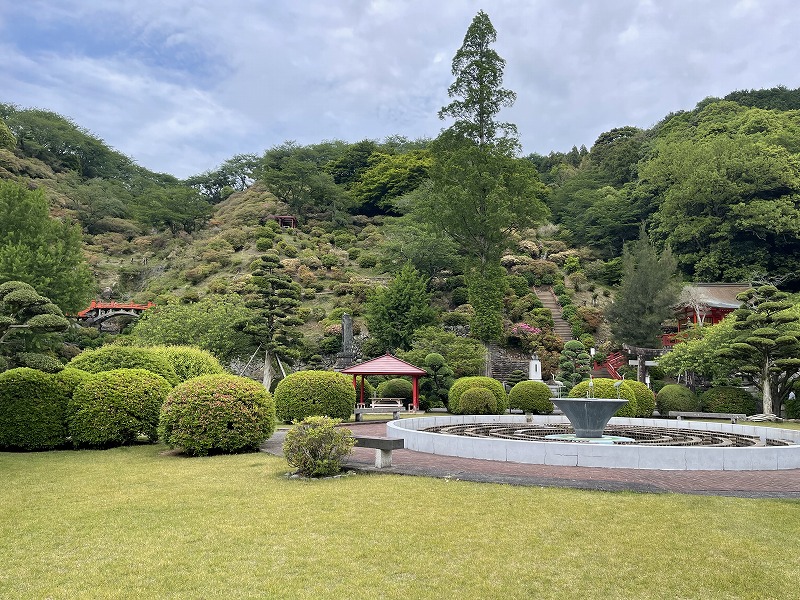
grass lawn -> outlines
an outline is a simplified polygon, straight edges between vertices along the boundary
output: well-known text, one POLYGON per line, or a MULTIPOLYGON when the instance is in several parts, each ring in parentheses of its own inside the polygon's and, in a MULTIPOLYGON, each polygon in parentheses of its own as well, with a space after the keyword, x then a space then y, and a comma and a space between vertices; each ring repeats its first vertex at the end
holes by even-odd
POLYGON ((356 475, 317 481, 287 479, 285 460, 264 454, 189 458, 170 455, 159 445, 96 451, 0 454, 0 557, 0 598, 371 598, 795 598, 800 568, 800 502, 529 488, 389 475, 356 475))

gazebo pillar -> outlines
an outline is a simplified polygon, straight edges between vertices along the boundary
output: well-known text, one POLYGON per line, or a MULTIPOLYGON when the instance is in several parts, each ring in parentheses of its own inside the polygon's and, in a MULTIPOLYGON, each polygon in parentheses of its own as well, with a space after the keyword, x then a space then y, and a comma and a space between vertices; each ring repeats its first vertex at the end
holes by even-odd
POLYGON ((418 386, 419 376, 412 376, 413 383, 412 400, 413 408, 415 412, 418 410, 419 404, 419 399, 418 386))

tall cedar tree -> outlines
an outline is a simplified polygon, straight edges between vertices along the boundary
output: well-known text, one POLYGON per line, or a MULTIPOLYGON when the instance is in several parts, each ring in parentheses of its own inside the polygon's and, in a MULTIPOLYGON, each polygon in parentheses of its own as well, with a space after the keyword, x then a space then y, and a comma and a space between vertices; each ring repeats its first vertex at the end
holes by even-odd
POLYGON ((420 327, 434 323, 437 315, 431 305, 431 297, 426 288, 426 281, 408 262, 392 281, 388 287, 380 290, 369 300, 367 308, 367 321, 370 333, 386 351, 407 350, 411 349, 413 333, 420 327))
POLYGON ((768 285, 757 288, 752 288, 738 295, 737 299, 744 304, 734 312, 734 331, 739 334, 729 346, 718 351, 718 356, 736 361, 741 371, 752 376, 762 392, 763 403, 762 412, 768 414, 779 414, 782 403, 791 390, 795 378, 800 372, 800 316, 785 292, 781 292, 775 286, 768 285))
POLYGON ((516 129, 513 124, 496 121, 500 109, 513 103, 516 94, 501 87, 505 62, 490 46, 496 41, 496 32, 486 14, 481 11, 474 18, 452 63, 452 73, 456 78, 448 92, 453 101, 439 111, 439 117, 456 120, 432 144, 431 192, 420 199, 419 211, 424 219, 446 232, 458 246, 467 261, 469 299, 475 310, 471 333, 482 340, 498 339, 502 331, 502 277, 504 273, 498 260, 507 247, 513 230, 533 225, 548 213, 541 200, 545 191, 531 162, 517 159, 515 155, 519 148, 516 129))
POLYGON ((660 346, 661 323, 673 314, 673 307, 677 302, 681 285, 676 277, 676 263, 668 248, 659 253, 651 243, 648 235, 642 225, 639 240, 627 246, 623 254, 624 275, 613 305, 605 313, 616 341, 638 347, 656 348, 660 346))
POLYGON ((243 331, 251 335, 265 351, 264 374, 264 385, 269 389, 272 382, 272 357, 290 362, 299 357, 299 347, 301 343, 301 334, 297 328, 303 321, 296 315, 300 302, 301 288, 284 272, 277 255, 273 253, 265 253, 254 264, 246 306, 256 312, 258 318, 243 325, 243 331))

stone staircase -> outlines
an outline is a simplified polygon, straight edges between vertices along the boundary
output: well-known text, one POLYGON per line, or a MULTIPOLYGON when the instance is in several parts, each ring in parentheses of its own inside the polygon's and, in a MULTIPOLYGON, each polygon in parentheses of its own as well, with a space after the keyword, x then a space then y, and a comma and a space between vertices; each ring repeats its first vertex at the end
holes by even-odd
POLYGON ((554 322, 554 332, 565 342, 574 339, 571 326, 567 321, 562 318, 562 310, 557 300, 550 287, 538 288, 533 289, 545 308, 549 309, 552 315, 554 322))
POLYGON ((530 361, 530 357, 517 350, 503 348, 493 343, 486 344, 487 352, 487 361, 486 376, 492 377, 501 381, 507 381, 514 370, 521 370, 528 378, 530 361))

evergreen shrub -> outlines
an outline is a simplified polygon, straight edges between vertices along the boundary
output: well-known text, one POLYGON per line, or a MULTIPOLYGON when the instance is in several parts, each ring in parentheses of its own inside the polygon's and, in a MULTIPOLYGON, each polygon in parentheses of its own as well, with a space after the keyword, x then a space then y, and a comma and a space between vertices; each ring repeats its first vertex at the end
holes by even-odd
POLYGON ((637 407, 636 413, 636 417, 645 418, 652 418, 655 407, 655 395, 651 389, 643 383, 636 380, 626 380, 626 385, 630 387, 635 394, 637 407))
POLYGON ((708 390, 700 395, 699 400, 701 407, 704 412, 722 413, 742 413, 748 415, 752 415, 757 413, 759 408, 757 400, 749 393, 741 388, 728 386, 720 386, 708 390))
POLYGON ((175 370, 166 357, 151 348, 128 346, 106 345, 99 348, 86 350, 71 360, 67 366, 92 373, 96 373, 118 369, 131 368, 145 369, 161 376, 172 385, 176 385, 179 381, 175 370))
POLYGON ((540 414, 550 414, 554 411, 554 406, 550 399, 552 395, 550 388, 544 382, 527 380, 518 382, 510 391, 508 396, 510 408, 521 410, 525 413, 540 414))
POLYGON ((662 417, 667 417, 670 411, 700 411, 700 404, 694 392, 685 386, 678 384, 666 384, 658 393, 656 397, 656 406, 659 413, 662 417))
POLYGON ((480 388, 487 389, 495 395, 497 414, 503 414, 508 407, 508 399, 504 388, 501 382, 493 378, 482 376, 473 376, 471 377, 463 377, 456 380, 450 388, 448 395, 448 406, 449 412, 456 414, 465 414, 461 409, 460 403, 461 397, 465 391, 475 388, 480 388))
POLYGON ((77 387, 92 376, 92 374, 82 370, 73 368, 64 368, 53 376, 55 382, 59 385, 62 395, 65 409, 67 404, 72 397, 74 392, 77 387))
POLYGON ((785 402, 786 418, 791 419, 796 419, 800 418, 800 379, 794 383, 793 390, 796 397, 792 400, 787 398, 785 402))
MULTIPOLYGON (((615 386, 618 380, 607 378, 593 378, 593 396, 597 398, 620 398, 628 400, 628 403, 619 408, 616 412, 614 416, 621 417, 628 417, 632 418, 637 416, 637 406, 635 393, 627 381, 622 381, 621 385, 615 386)), ((572 388, 567 396, 573 398, 587 397, 590 380, 586 380, 579 383, 572 388)))
POLYGON ((275 429, 275 404, 272 396, 261 383, 242 377, 226 374, 209 374, 191 379, 175 387, 169 394, 161 409, 160 415, 159 434, 162 440, 172 447, 178 447, 188 454, 196 456, 204 456, 213 453, 233 453, 255 451, 261 443, 272 435, 275 429))
POLYGON ((475 387, 464 391, 460 398, 459 405, 461 414, 481 415, 490 414, 497 414, 497 399, 491 391, 485 388, 475 387))
POLYGON ((64 421, 64 397, 61 389, 51 374, 25 367, 20 367, 0 373, 0 448, 10 450, 48 450, 65 445, 67 436, 64 421))
POLYGON ((352 384, 352 380, 343 374, 330 371, 307 370, 292 373, 279 382, 275 390, 275 402, 277 418, 283 422, 290 423, 296 420, 300 421, 310 416, 325 416, 347 420, 353 412, 356 399, 356 392, 352 384))
POLYGON ((191 346, 158 346, 151 348, 153 352, 165 358, 172 366, 179 381, 183 382, 189 379, 203 375, 224 373, 224 369, 220 363, 210 352, 191 346))
POLYGON ((413 397, 413 383, 407 380, 400 378, 394 378, 383 382, 378 385, 377 390, 378 397, 385 398, 403 398, 404 400, 411 401, 413 397))
POLYGON ((341 459, 348 454, 356 442, 349 429, 336 427, 340 420, 322 416, 311 416, 298 423, 287 433, 283 448, 284 454, 288 463, 297 469, 298 474, 308 477, 320 477, 334 475, 341 471, 341 459))
POLYGON ((57 359, 45 354, 30 352, 20 352, 15 355, 16 361, 19 366, 24 366, 41 371, 49 373, 56 373, 63 369, 64 365, 57 359))
POLYGON ((102 371, 93 375, 76 387, 67 405, 67 429, 75 447, 106 448, 134 443, 142 436, 146 436, 151 443, 156 441, 160 409, 172 387, 163 377, 145 369, 135 368, 102 371))

